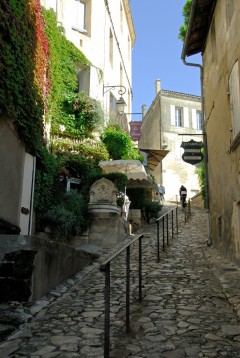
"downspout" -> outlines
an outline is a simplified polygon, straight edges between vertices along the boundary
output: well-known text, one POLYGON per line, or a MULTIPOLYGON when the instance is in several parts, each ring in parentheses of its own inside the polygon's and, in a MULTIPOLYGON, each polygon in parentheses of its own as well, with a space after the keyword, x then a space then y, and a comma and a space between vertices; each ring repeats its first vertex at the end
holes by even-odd
POLYGON ((186 62, 185 58, 186 56, 185 48, 183 48, 182 54, 181 58, 184 64, 188 66, 198 67, 200 68, 200 72, 201 94, 201 105, 202 109, 203 127, 202 131, 204 148, 204 161, 205 183, 205 207, 207 215, 208 234, 208 238, 207 245, 210 246, 212 245, 211 226, 210 218, 209 197, 209 193, 208 172, 208 156, 207 141, 207 137, 205 129, 205 125, 204 104, 204 99, 203 78, 203 67, 201 64, 193 63, 186 62))
POLYGON ((205 207, 207 215, 208 234, 208 238, 207 245, 210 246, 212 245, 211 224, 210 218, 209 195, 208 169, 208 158, 207 137, 205 127, 206 124, 205 119, 205 114, 204 116, 205 111, 204 98, 203 75, 203 67, 201 64, 193 63, 186 62, 187 45, 189 41, 190 35, 190 29, 194 19, 195 9, 196 11, 197 0, 192 0, 191 10, 190 13, 188 25, 183 48, 181 58, 184 64, 188 66, 191 66, 200 68, 200 73, 201 95, 201 105, 202 109, 203 127, 202 131, 204 148, 204 157, 205 191, 205 207))

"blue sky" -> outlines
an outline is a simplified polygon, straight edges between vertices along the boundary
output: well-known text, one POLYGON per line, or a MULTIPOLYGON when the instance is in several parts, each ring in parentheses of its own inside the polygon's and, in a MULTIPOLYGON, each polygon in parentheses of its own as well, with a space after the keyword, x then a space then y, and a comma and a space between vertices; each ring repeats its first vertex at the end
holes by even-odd
MULTIPOLYGON (((178 38, 179 28, 183 23, 182 8, 187 0, 130 0, 136 35, 136 41, 132 51, 132 87, 133 93, 132 112, 141 112, 143 103, 149 108, 156 95, 155 90, 155 80, 160 79, 162 89, 169 90, 191 94, 200 95, 200 77, 199 68, 184 65, 181 59, 182 47, 182 41, 178 38)), ((192 56, 186 59, 189 62, 196 62, 201 63, 201 55, 196 56, 192 56)), ((141 120, 138 115, 133 115, 131 120, 141 120)))

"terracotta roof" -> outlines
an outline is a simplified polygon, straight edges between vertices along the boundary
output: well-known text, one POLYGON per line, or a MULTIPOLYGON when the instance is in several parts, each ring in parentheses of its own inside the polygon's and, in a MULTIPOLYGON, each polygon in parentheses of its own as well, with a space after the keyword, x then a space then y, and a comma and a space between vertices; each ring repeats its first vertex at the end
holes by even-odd
POLYGON ((192 0, 192 4, 191 9, 186 35, 183 48, 182 57, 189 56, 196 54, 200 52, 203 52, 205 43, 206 37, 208 33, 213 14, 214 10, 217 0, 192 0))

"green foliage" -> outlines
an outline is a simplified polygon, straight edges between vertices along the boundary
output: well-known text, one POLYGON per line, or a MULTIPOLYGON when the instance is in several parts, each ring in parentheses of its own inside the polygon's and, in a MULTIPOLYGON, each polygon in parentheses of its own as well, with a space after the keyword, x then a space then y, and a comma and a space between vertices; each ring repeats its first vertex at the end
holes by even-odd
POLYGON ((42 215, 51 205, 54 200, 54 189, 57 178, 56 177, 57 171, 59 164, 57 158, 51 155, 46 148, 42 147, 40 154, 40 158, 36 162, 35 190, 34 199, 34 206, 36 211, 37 221, 37 225, 42 215))
POLYGON ((76 191, 70 191, 63 196, 61 203, 54 205, 51 209, 47 211, 43 218, 45 225, 50 226, 51 230, 55 235, 54 237, 61 241, 66 241, 74 236, 83 234, 87 230, 90 225, 90 218, 88 212, 87 214, 86 202, 81 194, 76 191))
POLYGON ((83 156, 79 156, 78 154, 74 153, 62 152, 64 153, 58 153, 59 168, 63 168, 63 167, 67 169, 73 177, 81 179, 81 191, 84 192, 88 193, 92 180, 91 178, 96 176, 101 175, 101 171, 100 167, 89 159, 83 156))
POLYGON ((153 201, 147 200, 145 203, 145 212, 147 220, 147 222, 149 222, 151 218, 158 218, 159 216, 159 215, 160 210, 161 212, 162 206, 159 201, 153 201))
POLYGON ((184 5, 182 13, 184 20, 184 24, 180 26, 179 32, 179 36, 178 37, 184 42, 186 34, 188 24, 189 20, 189 17, 191 9, 192 0, 186 0, 186 4, 184 5))
POLYGON ((51 138, 51 148, 52 152, 56 153, 65 152, 69 152, 74 153, 87 158, 94 163, 97 164, 101 161, 105 161, 109 160, 109 154, 104 144, 101 142, 86 141, 80 142, 73 138, 63 137, 56 138, 51 138))
POLYGON ((101 135, 101 139, 106 146, 110 156, 114 160, 123 159, 127 160, 128 159, 132 160, 133 159, 143 161, 143 158, 140 153, 139 150, 134 148, 134 144, 130 136, 117 125, 111 125, 104 129, 103 133, 101 135))
POLYGON ((100 102, 94 99, 89 97, 86 93, 82 92, 76 93, 69 94, 64 98, 63 105, 63 110, 66 115, 62 118, 62 122, 58 120, 52 127, 53 132, 58 132, 61 125, 67 134, 79 137, 80 138, 88 138, 92 137, 93 130, 98 128, 103 122, 104 117, 100 102))
POLYGON ((43 136, 43 132, 42 117, 44 109, 44 104, 41 92, 35 77, 36 70, 35 55, 35 50, 37 47, 37 37, 36 33, 37 29, 35 25, 36 12, 33 9, 33 1, 17 0, 1 0, 0 5, 0 42, 1 46, 0 57, 0 113, 12 119, 17 129, 20 136, 25 142, 29 150, 33 154, 38 153, 43 136))
POLYGON ((77 83, 77 76, 78 66, 89 66, 90 62, 79 49, 76 48, 71 42, 66 39, 63 32, 63 28, 58 26, 56 16, 53 10, 47 10, 42 8, 43 15, 45 23, 45 30, 48 38, 50 50, 50 71, 51 89, 48 102, 48 111, 46 116, 47 120, 51 122, 52 126, 56 129, 56 123, 63 123, 66 116, 66 114, 63 103, 67 97, 72 95, 76 92, 78 84, 77 83))
POLYGON ((206 202, 206 198, 205 181, 205 172, 204 161, 202 161, 196 171, 197 171, 198 176, 200 184, 202 198, 205 204, 206 202))

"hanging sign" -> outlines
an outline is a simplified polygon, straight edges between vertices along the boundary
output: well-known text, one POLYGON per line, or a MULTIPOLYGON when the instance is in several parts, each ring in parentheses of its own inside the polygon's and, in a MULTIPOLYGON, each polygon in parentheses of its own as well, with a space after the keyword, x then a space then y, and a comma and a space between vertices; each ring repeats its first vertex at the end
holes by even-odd
POLYGON ((184 150, 182 157, 183 160, 188 163, 194 165, 202 161, 203 159, 203 154, 201 151, 204 145, 202 141, 200 142, 194 141, 192 138, 190 141, 181 143, 181 146, 184 150))
POLYGON ((141 137, 141 129, 142 121, 133 121, 132 123, 132 121, 128 124, 130 124, 130 135, 132 140, 135 141, 139 140, 141 137))

